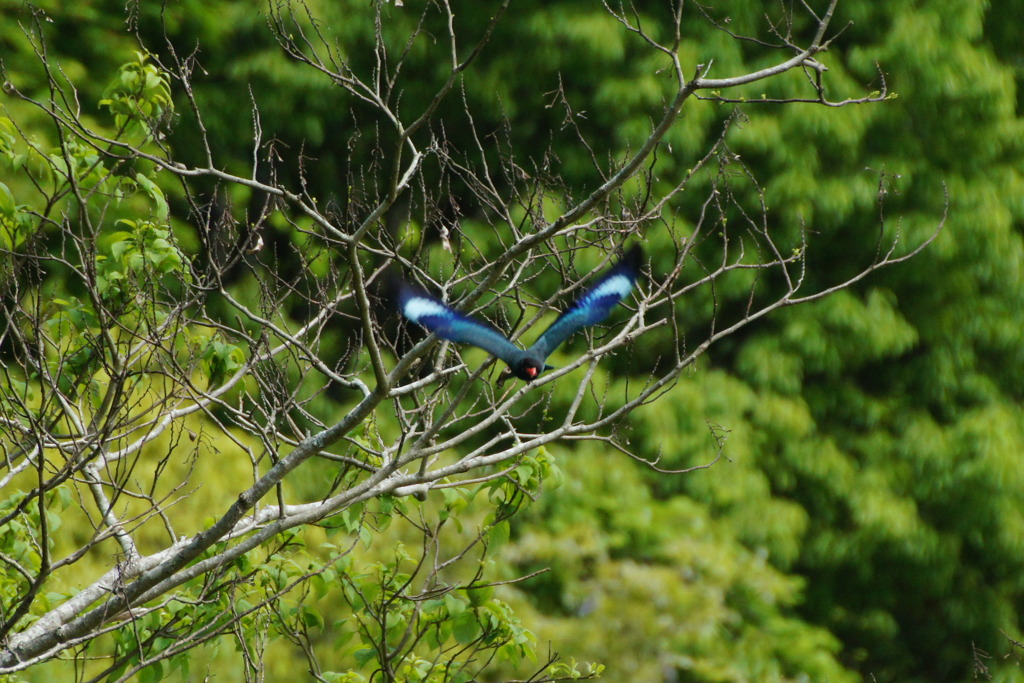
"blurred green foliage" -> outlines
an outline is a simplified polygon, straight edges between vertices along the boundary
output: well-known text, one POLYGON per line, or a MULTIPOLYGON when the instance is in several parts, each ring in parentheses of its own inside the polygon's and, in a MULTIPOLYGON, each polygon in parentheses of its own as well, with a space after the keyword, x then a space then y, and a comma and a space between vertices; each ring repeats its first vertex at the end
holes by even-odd
MULTIPOLYGON (((667 394, 620 426, 637 455, 673 469, 711 462, 718 450, 708 424, 728 432, 723 458, 710 468, 679 476, 654 472, 597 442, 553 448, 564 483, 508 523, 492 520, 490 569, 507 579, 547 567, 551 570, 482 600, 471 591, 452 591, 398 616, 448 623, 426 647, 501 635, 517 662, 528 650, 547 651, 547 641, 569 661, 602 662, 607 680, 965 680, 985 667, 998 680, 1024 680, 1010 637, 1021 640, 1024 599, 1024 361, 1021 326, 1024 315, 1024 123, 1020 117, 1019 7, 976 0, 840 1, 836 25, 852 22, 822 59, 831 98, 857 97, 885 85, 898 96, 881 104, 840 108, 760 105, 757 98, 806 96, 801 73, 738 93, 751 101, 726 140, 760 184, 738 180, 731 186, 747 203, 764 195, 773 229, 796 245, 801 224, 815 232, 808 289, 831 286, 870 262, 878 248, 880 195, 886 221, 898 222, 904 244, 915 244, 933 231, 949 202, 945 230, 923 255, 812 305, 789 308, 721 343, 667 394)), ((479 129, 495 133, 530 174, 556 162, 563 197, 578 196, 598 175, 592 159, 618 158, 642 140, 672 86, 663 64, 594 2, 516 2, 479 62, 466 76, 463 95, 479 129)), ((216 156, 227 168, 246 169, 252 157, 253 107, 258 107, 262 128, 285 149, 281 175, 297 179, 299 151, 314 168, 309 193, 347 204, 355 174, 370 173, 377 121, 324 77, 282 56, 262 14, 245 1, 130 4, 131 21, 157 60, 201 50, 193 86, 216 156)), ((164 81, 124 28, 124 3, 40 4, 50 55, 77 88, 85 119, 151 144, 146 122, 190 107, 179 88, 164 81)), ((325 577, 321 596, 287 603, 283 619, 331 634, 322 655, 342 680, 367 680, 373 621, 353 619, 368 603, 358 586, 395 591, 414 556, 388 542, 411 532, 399 522, 386 532, 378 522, 370 550, 317 549, 251 560, 280 565, 280 583, 257 590, 279 591, 306 569, 294 557, 347 558, 325 577)), ((79 185, 125 196, 118 232, 107 233, 97 255, 105 292, 133 308, 132 291, 172 274, 188 277, 179 242, 189 240, 181 198, 147 169, 111 176, 100 159, 72 151, 79 185)), ((59 145, 43 118, 5 98, 0 120, 0 242, 7 250, 47 227, 33 212, 32 183, 59 183, 36 158, 59 145), (39 144, 23 148, 13 136, 12 120, 39 144)), ((669 136, 652 175, 669 184, 703 155, 734 111, 732 106, 694 101, 669 136)), ((718 77, 766 66, 779 56, 714 30, 689 6, 682 55, 718 77)), ((310 10, 337 39, 353 69, 365 73, 373 61, 373 2, 311 3, 310 10)), ((60 370, 80 379, 103 342, 90 335, 89 308, 55 272, 53 322, 61 338, 84 352, 60 370)), ((20 24, 32 21, 25 8, 5 8, 0 32, 6 79, 39 96, 49 87, 20 24)), ((401 109, 418 112, 447 73, 444 42, 432 43, 428 32, 410 47, 401 109)), ((597 383, 641 378, 670 350, 668 336, 652 333, 627 354, 603 360, 597 383)), ((735 32, 764 35, 766 4, 745 0, 710 9, 735 32)), ((242 363, 239 350, 206 336, 193 340, 214 384, 242 363)), ((179 116, 165 142, 186 163, 205 163, 191 117, 179 116)), ((448 491, 438 516, 486 526, 487 508, 448 491)), ((488 231, 466 220, 458 245, 464 264, 486 263, 488 231)), ((455 148, 471 145, 458 97, 444 101, 439 115, 455 148)), ((397 41, 419 19, 420 5, 383 9, 387 38, 397 41)), ((459 6, 456 27, 472 44, 491 10, 486 2, 459 6)), ((712 301, 701 292, 680 303, 679 321, 697 337, 712 301)), ((34 562, 16 528, 0 533, 4 553, 30 566, 34 562)), ((666 23, 663 3, 641 2, 637 9, 656 38, 666 23)), ((721 310, 745 305, 746 281, 716 292, 721 310)), ((671 208, 681 219, 697 215, 703 195, 696 191, 671 208)), ((664 264, 666 239, 651 231, 648 247, 654 271, 664 264)), ((231 656, 211 648, 204 655, 227 681, 231 656)), ((573 397, 555 387, 544 413, 557 415, 573 397)), ((543 273, 529 287, 550 292, 561 274, 543 273)), ((302 237, 282 222, 277 239, 302 247, 302 237)), ((188 678, 188 661, 178 659, 161 673, 188 678)), ((413 659, 403 681, 429 670, 413 659)), ((358 535, 365 522, 354 517, 345 532, 358 535)), ((232 210, 245 213, 248 198, 239 194, 232 210)), ((19 493, 6 490, 4 506, 17 505, 19 493)), ((417 226, 430 244, 437 226, 417 226)))

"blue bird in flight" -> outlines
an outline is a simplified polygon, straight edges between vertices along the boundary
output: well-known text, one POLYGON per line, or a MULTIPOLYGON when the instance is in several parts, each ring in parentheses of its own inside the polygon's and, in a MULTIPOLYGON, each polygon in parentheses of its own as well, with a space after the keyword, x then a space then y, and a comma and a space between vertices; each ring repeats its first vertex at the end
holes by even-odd
POLYGON ((402 282, 398 285, 398 304, 404 317, 447 340, 479 347, 504 361, 508 366, 511 374, 528 382, 537 379, 544 371, 553 368, 545 363, 548 356, 561 344, 581 328, 599 323, 609 316, 612 309, 632 291, 641 267, 642 251, 639 244, 635 244, 581 296, 550 325, 532 346, 524 350, 514 345, 503 334, 487 324, 457 312, 441 301, 415 286, 402 282))

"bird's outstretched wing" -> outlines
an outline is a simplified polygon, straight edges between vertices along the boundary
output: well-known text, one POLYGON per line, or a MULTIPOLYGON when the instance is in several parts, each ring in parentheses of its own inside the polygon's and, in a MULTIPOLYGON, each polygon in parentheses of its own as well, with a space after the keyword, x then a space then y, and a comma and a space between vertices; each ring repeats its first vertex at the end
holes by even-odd
POLYGON ((416 287, 404 282, 398 284, 397 298, 402 315, 411 321, 420 325, 444 339, 459 343, 471 344, 487 351, 511 365, 523 355, 523 351, 514 345, 502 334, 487 324, 458 313, 439 300, 416 287))
POLYGON ((632 291, 640 270, 642 258, 642 251, 638 243, 633 245, 617 263, 556 319, 527 351, 545 360, 551 352, 582 327, 593 325, 602 321, 608 316, 612 309, 632 291))

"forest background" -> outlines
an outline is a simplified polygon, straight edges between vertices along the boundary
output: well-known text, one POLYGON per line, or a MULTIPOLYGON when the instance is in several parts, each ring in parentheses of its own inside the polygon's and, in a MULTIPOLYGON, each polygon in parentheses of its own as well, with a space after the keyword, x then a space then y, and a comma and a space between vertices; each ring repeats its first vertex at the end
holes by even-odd
MULTIPOLYGON (((277 538, 254 549, 239 574, 264 591, 254 611, 199 638, 206 616, 166 622, 169 602, 143 627, 136 623, 85 639, 15 674, 13 680, 113 679, 137 670, 150 679, 278 680, 307 669, 324 680, 499 680, 584 675, 600 662, 607 681, 724 681, 769 680, 858 681, 1024 680, 1021 646, 1024 605, 1024 243, 1024 123, 1019 114, 1024 5, 973 0, 841 0, 830 28, 838 37, 818 59, 833 100, 883 94, 878 101, 837 107, 782 101, 806 96, 807 72, 688 102, 660 145, 647 185, 694 167, 714 148, 707 180, 671 199, 680 226, 698 220, 716 176, 757 207, 795 254, 807 233, 809 288, 822 291, 868 267, 896 236, 908 249, 939 234, 922 252, 811 303, 780 307, 712 345, 653 401, 613 424, 616 441, 661 469, 709 468, 673 475, 645 465, 604 440, 557 440, 534 453, 512 488, 461 499, 455 489, 383 499, 326 530, 342 550, 327 571, 311 537, 277 538), (427 548, 426 517, 486 528, 487 550, 478 560, 508 647, 461 670, 419 653, 430 638, 407 645, 404 671, 389 671, 374 643, 368 581, 387 594, 427 548), (301 568, 281 583, 259 583, 287 562, 301 568), (161 661, 160 649, 191 638, 191 648, 161 661), (562 669, 547 667, 548 652, 559 653, 562 669)), ((0 3, 0 55, 8 88, 0 101, 5 155, 0 169, 5 311, 32 295, 71 301, 73 268, 54 267, 22 289, 10 281, 28 248, 63 254, 60 224, 33 219, 46 212, 32 187, 27 139, 44 149, 60 145, 54 120, 25 99, 47 100, 45 65, 75 87, 84 125, 116 137, 117 82, 169 59, 168 44, 196 57, 190 92, 171 79, 165 95, 175 103, 161 139, 141 142, 189 165, 202 165, 205 144, 215 149, 219 166, 245 177, 265 157, 263 182, 289 184, 346 214, 365 178, 381 172, 382 125, 323 73, 288 56, 272 11, 246 2, 162 2, 0 3), (189 114, 191 98, 203 112, 203 131, 189 114), (15 236, 23 229, 46 235, 37 241, 15 236)), ((598 2, 513 2, 430 124, 456 147, 468 140, 464 111, 527 185, 558 175, 544 191, 552 204, 570 204, 609 167, 641 146, 673 91, 660 55, 598 2)), ((304 268, 325 279, 346 269, 343 249, 309 254, 313 224, 267 211, 265 195, 242 184, 209 185, 206 204, 191 202, 180 178, 165 172, 134 178, 145 211, 130 203, 108 211, 108 259, 118 255, 115 219, 151 212, 168 220, 167 244, 195 257, 200 222, 232 220, 243 227, 234 240, 287 274, 304 268)), ((3 535, 5 629, 16 634, 105 570, 115 552, 96 539, 85 500, 54 487, 48 498, 54 558, 88 546, 70 574, 50 573, 22 531, 40 542, 39 519, 21 502, 43 474, 31 468, 0 491, 9 524, 3 535)), ((423 110, 448 76, 443 11, 413 0, 400 5, 362 1, 298 6, 297 25, 317 26, 371 73, 378 30, 398 53, 423 16, 430 29, 410 43, 401 75, 401 107, 423 110)), ((794 36, 808 30, 800 4, 742 1, 683 5, 681 54, 688 74, 703 64, 714 77, 762 68, 793 54, 730 35, 755 36, 770 44, 795 16, 794 36)), ((267 464, 249 460, 259 443, 238 432, 167 445, 164 476, 193 476, 164 513, 193 534, 238 493, 233 483, 267 464)), ((652 376, 679 338, 701 342, 714 312, 742 306, 755 287, 780 285, 768 277, 682 297, 675 305, 676 338, 657 330, 600 359, 597 394, 652 376)), ((417 222, 417 206, 399 206, 381 223, 447 274, 458 255, 481 266, 502 239, 473 198, 453 184, 439 223, 417 222)), ((436 609, 439 641, 487 644, 478 619, 483 598, 441 591, 421 598, 402 623, 436 609)), ((322 344, 324 363, 373 378, 374 370, 344 339, 359 336, 359 316, 339 317, 322 344)), ((19 353, 7 335, 0 346, 6 427, 35 380, 17 368, 19 353)), ((285 489, 315 501, 325 480, 346 486, 336 460, 305 462, 284 481, 285 489)), ((673 266, 673 241, 641 224, 629 236, 644 244, 653 283, 673 266)), ((456 31, 471 45, 483 35, 498 3, 456 5, 456 31)), ((576 383, 555 381, 533 418, 539 425, 574 402, 576 383)), ((354 389, 316 392, 316 413, 327 425, 352 407, 354 389)), ((672 19, 668 3, 637 2, 635 16, 654 35, 672 19)), ((220 381, 247 361, 239 346, 202 366, 220 381)), ((398 427, 383 416, 359 438, 386 442, 398 427)), ((549 273, 525 286, 543 301, 562 275, 549 273)), ((242 300, 253 281, 235 271, 224 287, 242 300)), ((602 261, 596 252, 564 277, 582 281, 602 261)), ((400 339, 393 317, 381 312, 381 337, 400 339)), ((3 452, 14 453, 21 433, 4 431, 3 452)), ((471 374, 487 357, 467 352, 471 374)), ((313 303, 286 312, 301 321, 313 303)), ((197 422, 181 433, 211 433, 197 422)))

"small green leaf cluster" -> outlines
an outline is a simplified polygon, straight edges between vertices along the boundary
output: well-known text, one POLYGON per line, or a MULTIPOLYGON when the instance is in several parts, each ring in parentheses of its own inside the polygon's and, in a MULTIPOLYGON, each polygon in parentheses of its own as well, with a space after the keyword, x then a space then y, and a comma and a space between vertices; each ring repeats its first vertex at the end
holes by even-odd
MULTIPOLYGON (((326 680, 371 681, 385 671, 397 680, 440 682, 479 680, 484 663, 495 657, 515 671, 536 660, 536 639, 492 583, 495 563, 512 537, 512 522, 542 486, 561 477, 552 455, 542 450, 527 454, 505 475, 472 487, 446 485, 420 506, 410 499, 385 496, 367 504, 344 509, 321 524, 333 542, 319 545, 319 552, 327 552, 332 566, 313 577, 319 601, 317 614, 333 614, 333 622, 306 615, 302 629, 333 635, 332 652, 324 658, 326 680), (463 559, 438 564, 437 556, 463 559), (333 544, 349 543, 344 549, 333 544)), ((570 679, 591 676, 595 668, 557 662, 553 670, 570 679)), ((275 612, 292 614, 279 605, 275 612)), ((314 559, 306 571, 318 565, 314 559)))
MULTIPOLYGON (((18 204, 8 184, 0 181, 0 246, 9 249, 18 248, 30 233, 35 223, 28 206, 22 204, 18 204)), ((40 154, 33 148, 29 148, 30 152, 18 152, 16 129, 10 118, 0 116, 0 166, 14 172, 21 171, 29 157, 29 153, 40 154)), ((44 163, 40 168, 48 168, 44 163)))
MULTIPOLYGON (((41 520, 39 506, 31 504, 24 491, 11 491, 9 496, 0 502, 0 552, 6 560, 0 564, 0 608, 5 620, 19 610, 31 577, 43 567, 44 561, 49 564, 54 545, 54 536, 63 526, 61 514, 72 505, 72 493, 67 486, 58 486, 45 495, 45 520, 41 520)), ((33 602, 31 611, 22 611, 22 626, 34 620, 35 616, 61 600, 62 596, 50 590, 41 599, 33 602)))
POLYGON ((124 135, 126 139, 136 144, 142 144, 156 138, 158 127, 173 111, 169 76, 149 62, 149 55, 142 52, 135 52, 135 60, 121 66, 117 76, 107 87, 99 104, 111 113, 119 136, 124 135))
POLYGON ((164 276, 171 276, 170 282, 179 281, 187 283, 191 281, 191 274, 186 265, 186 260, 174 241, 170 229, 161 224, 146 220, 121 219, 116 223, 124 229, 109 234, 108 254, 102 254, 97 257, 97 289, 104 299, 126 303, 130 302, 141 291, 150 291, 166 281, 164 276))

